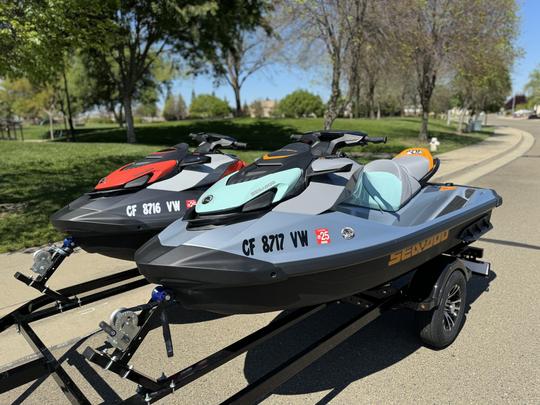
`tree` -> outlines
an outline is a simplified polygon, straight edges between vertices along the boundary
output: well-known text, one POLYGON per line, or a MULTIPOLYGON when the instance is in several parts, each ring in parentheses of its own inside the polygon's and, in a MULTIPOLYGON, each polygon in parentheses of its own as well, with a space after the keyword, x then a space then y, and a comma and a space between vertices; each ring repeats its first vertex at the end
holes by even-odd
POLYGON ((228 104, 224 101, 215 96, 207 94, 202 94, 197 96, 191 101, 190 110, 190 116, 196 118, 207 118, 218 117, 222 118, 230 114, 230 108, 228 104))
POLYGON ((102 45, 96 49, 91 43, 86 46, 92 55, 111 72, 110 79, 114 84, 123 106, 127 130, 127 141, 131 143, 136 142, 133 118, 132 105, 136 99, 141 81, 148 76, 151 68, 162 54, 173 51, 181 56, 195 68, 199 68, 202 60, 214 54, 217 44, 230 44, 239 29, 255 28, 260 22, 261 12, 266 3, 261 0, 238 0, 223 2, 215 0, 200 1, 196 0, 184 1, 156 0, 141 2, 130 0, 119 2, 108 2, 106 10, 102 17, 108 22, 111 34, 107 38, 106 50, 102 45))
POLYGON ((137 98, 137 104, 136 115, 143 117, 156 117, 158 113, 158 109, 157 104, 159 98, 159 94, 158 86, 154 83, 154 85, 150 85, 144 88, 140 93, 137 98))
POLYGON ((334 120, 338 117, 347 103, 349 97, 344 97, 341 88, 343 72, 346 66, 345 61, 353 40, 360 37, 359 32, 362 28, 367 5, 371 0, 319 0, 303 1, 289 0, 287 12, 291 15, 291 23, 296 27, 297 38, 301 38, 308 49, 322 46, 331 66, 331 93, 324 115, 324 129, 330 129, 334 120))
POLYGON ((2 2, 0 11, 0 77, 17 77, 24 76, 35 82, 47 82, 50 77, 57 76, 65 69, 65 56, 77 47, 88 42, 94 42, 99 43, 108 33, 108 24, 100 18, 103 10, 103 2, 90 4, 84 0, 52 0, 46 1, 34 0, 2 2))
POLYGON ((232 89, 235 96, 235 116, 242 116, 241 88, 248 78, 256 72, 264 68, 273 61, 283 44, 271 31, 268 25, 263 26, 265 27, 253 32, 245 31, 239 32, 230 45, 219 47, 211 61, 214 74, 218 81, 223 79, 232 89))
POLYGON ((104 4, 100 2, 95 4, 80 0, 29 0, 25 1, 4 1, 0 7, 0 50, 0 77, 26 77, 39 86, 56 86, 61 79, 61 88, 64 94, 60 100, 63 112, 67 113, 71 135, 74 137, 71 100, 66 72, 70 55, 78 47, 85 43, 101 44, 109 32, 107 24, 101 17, 104 4))
POLYGON ((502 48, 507 52, 512 50, 516 32, 516 6, 514 0, 405 0, 398 2, 386 0, 380 3, 385 9, 383 27, 390 43, 396 44, 396 51, 406 62, 414 66, 417 82, 417 90, 422 111, 422 121, 419 137, 420 142, 427 142, 430 103, 437 80, 443 73, 455 70, 457 65, 474 56, 480 49, 493 46, 502 48))
POLYGON ((528 82, 525 86, 525 90, 527 94, 527 98, 532 105, 540 104, 540 65, 530 73, 528 82))
POLYGON ((165 101, 163 109, 163 117, 168 121, 180 120, 185 118, 187 114, 185 102, 179 93, 176 99, 173 94, 169 93, 165 101))
POLYGON ((324 105, 320 97, 305 90, 297 90, 285 97, 281 100, 278 107, 281 114, 287 117, 303 117, 312 115, 321 116, 324 111, 324 105))

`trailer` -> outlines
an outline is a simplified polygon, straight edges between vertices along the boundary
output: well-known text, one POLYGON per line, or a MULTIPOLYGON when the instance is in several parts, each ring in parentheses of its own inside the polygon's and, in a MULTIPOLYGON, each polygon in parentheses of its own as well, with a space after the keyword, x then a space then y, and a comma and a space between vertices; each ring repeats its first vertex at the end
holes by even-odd
MULTIPOLYGON (((179 305, 171 292, 157 285, 148 302, 134 307, 115 311, 108 322, 101 322, 99 326, 106 337, 107 345, 98 349, 87 346, 83 353, 84 358, 93 365, 134 383, 133 395, 123 401, 127 403, 152 403, 174 393, 178 390, 295 325, 335 305, 355 305, 358 312, 282 363, 223 402, 227 404, 257 403, 295 375, 387 311, 402 308, 415 311, 420 340, 428 346, 439 349, 450 345, 458 335, 463 324, 467 297, 467 282, 473 274, 484 276, 489 275, 489 263, 478 260, 482 255, 482 249, 468 247, 452 253, 439 256, 410 273, 382 286, 336 301, 299 309, 286 313, 269 324, 186 368, 158 379, 151 378, 135 368, 131 360, 156 322, 160 322, 167 356, 174 357, 168 314, 179 305)), ((16 273, 17 278, 26 284, 41 291, 43 295, 23 305, 0 320, 0 333, 13 325, 40 357, 5 371, 0 376, 0 394, 35 380, 51 375, 71 403, 80 404, 90 403, 81 390, 31 327, 32 322, 74 309, 111 296, 123 293, 147 284, 136 268, 57 291, 47 289, 46 282, 62 262, 73 250, 74 244, 68 240, 59 251, 52 252, 50 264, 41 269, 41 274, 31 279, 16 273)))

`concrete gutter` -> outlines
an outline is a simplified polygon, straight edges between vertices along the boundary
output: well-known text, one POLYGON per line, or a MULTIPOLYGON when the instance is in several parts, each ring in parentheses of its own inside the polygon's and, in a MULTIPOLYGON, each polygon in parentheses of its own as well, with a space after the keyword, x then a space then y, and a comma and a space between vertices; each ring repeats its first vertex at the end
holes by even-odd
POLYGON ((439 182, 452 182, 458 184, 468 184, 489 173, 507 164, 526 153, 534 144, 535 139, 530 133, 513 128, 505 127, 500 127, 495 130, 494 134, 482 142, 463 148, 462 148, 436 156, 441 160, 441 167, 433 180, 439 182))

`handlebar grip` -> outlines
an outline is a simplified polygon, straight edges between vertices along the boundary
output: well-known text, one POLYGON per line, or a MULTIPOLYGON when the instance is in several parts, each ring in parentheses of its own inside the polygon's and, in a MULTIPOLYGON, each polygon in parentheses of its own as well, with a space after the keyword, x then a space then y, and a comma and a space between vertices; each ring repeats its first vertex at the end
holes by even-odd
POLYGON ((237 148, 241 149, 245 149, 247 147, 247 143, 239 142, 235 142, 234 145, 237 148))
POLYGON ((369 143, 386 143, 387 141, 387 137, 366 137, 365 140, 369 143))

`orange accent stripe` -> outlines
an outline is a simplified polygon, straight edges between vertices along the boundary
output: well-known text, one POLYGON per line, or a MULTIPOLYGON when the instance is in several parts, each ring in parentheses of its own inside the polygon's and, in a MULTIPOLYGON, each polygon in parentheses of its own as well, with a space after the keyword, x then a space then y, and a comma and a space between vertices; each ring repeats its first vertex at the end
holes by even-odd
POLYGON ((276 159, 286 158, 294 155, 284 155, 270 156, 267 154, 262 157, 264 161, 265 160, 269 160, 276 159))
POLYGON ((440 186, 439 191, 455 190, 458 187, 454 186, 440 186))

